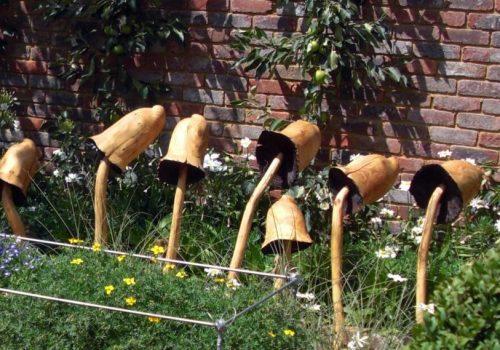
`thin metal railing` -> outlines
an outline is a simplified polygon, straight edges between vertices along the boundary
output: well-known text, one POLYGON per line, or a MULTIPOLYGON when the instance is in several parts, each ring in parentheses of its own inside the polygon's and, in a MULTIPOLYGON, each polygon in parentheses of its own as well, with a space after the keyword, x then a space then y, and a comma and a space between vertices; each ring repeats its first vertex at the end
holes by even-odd
MULTIPOLYGON (((224 342, 224 333, 233 322, 238 318, 256 309, 271 298, 289 288, 293 287, 298 288, 302 280, 298 274, 283 275, 243 269, 234 269, 222 266, 205 264, 162 258, 157 258, 152 256, 102 249, 101 251, 114 255, 122 255, 136 257, 136 258, 161 261, 190 266, 218 269, 222 271, 233 271, 245 274, 250 274, 265 277, 286 279, 287 282, 280 288, 268 294, 234 315, 227 320, 221 319, 214 321, 206 321, 153 313, 133 310, 74 300, 21 291, 3 288, 0 288, 0 292, 14 295, 23 296, 73 305, 124 313, 132 314, 138 316, 142 316, 153 317, 178 322, 206 326, 213 328, 217 331, 217 350, 222 350, 224 342)), ((0 233, 0 236, 14 238, 18 240, 79 249, 92 250, 92 247, 83 246, 45 240, 23 237, 19 237, 0 233)))
MULTIPOLYGON (((288 279, 287 275, 276 274, 244 269, 231 268, 222 266, 199 263, 158 257, 147 255, 124 252, 106 249, 102 249, 101 251, 114 255, 122 255, 149 260, 154 259, 158 261, 166 262, 181 265, 210 268, 218 269, 222 271, 232 271, 247 274, 271 278, 275 278, 288 279)), ((50 245, 65 247, 88 250, 94 249, 91 247, 73 244, 37 239, 25 237, 17 237, 12 235, 0 234, 0 236, 16 238, 24 241, 47 244, 50 245)))

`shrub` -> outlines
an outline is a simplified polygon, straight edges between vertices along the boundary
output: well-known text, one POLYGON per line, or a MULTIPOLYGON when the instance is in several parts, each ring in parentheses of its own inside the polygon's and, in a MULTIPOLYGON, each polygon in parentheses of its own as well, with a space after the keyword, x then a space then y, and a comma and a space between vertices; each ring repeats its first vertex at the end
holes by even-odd
POLYGON ((408 348, 413 349, 500 349, 500 341, 498 337, 500 330, 500 278, 498 274, 500 267, 500 245, 497 245, 482 258, 471 265, 464 266, 458 275, 448 283, 442 283, 434 293, 431 299, 436 306, 435 314, 427 314, 423 325, 416 328, 415 339, 408 348))

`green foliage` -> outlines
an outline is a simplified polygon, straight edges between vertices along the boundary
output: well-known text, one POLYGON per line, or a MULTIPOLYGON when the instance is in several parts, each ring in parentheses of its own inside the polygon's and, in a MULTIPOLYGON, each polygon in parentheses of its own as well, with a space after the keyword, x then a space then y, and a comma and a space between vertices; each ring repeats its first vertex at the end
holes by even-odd
POLYGON ((3 87, 0 91, 0 129, 3 128, 13 127, 16 116, 16 114, 13 108, 17 103, 17 99, 14 95, 14 93, 6 90, 3 87))
MULTIPOLYGON (((43 267, 34 271, 26 270, 6 282, 0 282, 1 286, 19 290, 130 309, 207 321, 214 321, 221 318, 227 319, 272 291, 272 283, 254 279, 252 283, 235 289, 198 270, 181 269, 187 276, 175 272, 164 274, 159 264, 127 257, 122 261, 105 253, 72 249, 46 256, 42 259, 43 267), (132 297, 136 302, 127 304, 126 299, 132 297), (108 294, 106 288, 114 287, 108 294)), ((162 320, 157 323, 147 317, 108 312, 2 294, 0 298, 1 319, 0 330, 2 337, 1 349, 26 348, 89 349, 142 349, 214 349, 216 344, 216 331, 212 328, 162 320)), ((320 339, 320 335, 307 331, 303 324, 311 317, 289 293, 280 297, 272 298, 261 307, 239 318, 229 326, 224 336, 226 349, 311 349, 320 339), (294 330, 294 336, 286 336, 284 330, 294 330)))
POLYGON ((110 0, 76 1, 72 0, 50 1, 40 3, 39 8, 49 21, 68 19, 71 26, 67 40, 69 49, 68 55, 58 62, 63 69, 59 76, 68 80, 80 79, 81 83, 91 85, 99 103, 98 118, 106 123, 113 122, 124 113, 124 99, 117 99, 118 95, 125 95, 134 90, 144 99, 153 98, 155 93, 168 91, 168 87, 161 80, 147 80, 134 75, 130 68, 133 64, 134 56, 150 52, 154 45, 172 39, 183 42, 185 38, 185 28, 178 18, 166 15, 155 8, 156 1, 110 0))
POLYGON ((439 286, 430 299, 436 306, 435 314, 426 314, 423 326, 417 327, 415 337, 409 348, 414 349, 500 349, 500 341, 498 335, 500 331, 500 322, 498 318, 500 311, 500 278, 498 274, 500 267, 500 246, 496 244, 496 247, 487 252, 484 257, 462 268, 457 276, 439 286))
MULTIPOLYGON (((407 80, 396 67, 378 58, 376 51, 390 46, 389 35, 382 18, 375 21, 370 21, 360 18, 360 6, 350 0, 331 1, 327 0, 304 0, 306 19, 305 27, 307 31, 290 35, 269 36, 263 29, 255 28, 240 32, 237 36, 233 47, 246 53, 236 62, 236 66, 242 65, 245 71, 255 70, 256 79, 260 79, 266 73, 275 74, 277 65, 283 65, 287 68, 292 64, 297 64, 308 83, 307 87, 304 91, 305 104, 301 112, 307 119, 319 122, 326 122, 329 117, 326 106, 322 103, 325 98, 336 94, 337 89, 353 88, 358 89, 365 85, 376 86, 388 82, 405 85, 407 80)), ((235 105, 241 105, 243 101, 236 101, 235 105)))

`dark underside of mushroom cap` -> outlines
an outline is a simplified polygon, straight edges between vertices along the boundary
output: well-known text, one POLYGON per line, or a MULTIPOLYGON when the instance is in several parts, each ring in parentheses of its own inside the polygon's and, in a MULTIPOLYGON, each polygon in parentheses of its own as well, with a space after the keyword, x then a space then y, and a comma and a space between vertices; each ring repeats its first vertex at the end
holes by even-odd
MULTIPOLYGON (((262 247, 261 251, 262 251, 263 254, 282 254, 284 245, 283 242, 286 240, 281 240, 277 239, 268 243, 266 246, 262 247)), ((306 242, 290 241, 291 243, 291 249, 292 253, 308 248, 312 243, 306 242)))
POLYGON ((347 176, 341 169, 337 168, 331 168, 329 172, 329 184, 330 190, 334 198, 342 188, 346 186, 349 188, 349 192, 347 202, 347 208, 346 213, 350 215, 356 212, 362 208, 363 204, 363 199, 360 193, 358 188, 352 179, 347 176))
POLYGON ((274 158, 281 152, 283 155, 283 159, 277 175, 273 178, 272 186, 279 188, 288 188, 294 181, 297 175, 297 153, 295 144, 286 136, 280 133, 269 131, 263 131, 259 137, 256 149, 256 157, 261 173, 265 172, 274 158))
POLYGON ((439 185, 445 185, 446 188, 443 194, 437 220, 438 224, 452 223, 459 215, 463 206, 463 199, 457 184, 445 169, 441 166, 437 164, 423 166, 414 176, 409 190, 415 199, 419 207, 426 209, 432 194, 439 185))
POLYGON ((169 184, 176 185, 177 183, 181 167, 182 166, 187 166, 187 177, 186 184, 190 184, 195 183, 202 180, 205 176, 205 172, 201 169, 190 164, 172 160, 164 159, 160 161, 158 169, 158 176, 161 181, 169 184))

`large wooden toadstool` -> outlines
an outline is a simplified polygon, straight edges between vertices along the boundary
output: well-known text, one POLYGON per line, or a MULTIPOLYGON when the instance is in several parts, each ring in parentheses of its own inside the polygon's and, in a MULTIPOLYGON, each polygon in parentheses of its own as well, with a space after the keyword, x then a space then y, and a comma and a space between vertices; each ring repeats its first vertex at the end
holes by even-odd
MULTIPOLYGON (((288 195, 284 195, 270 207, 267 213, 266 222, 266 233, 264 241, 262 245, 262 252, 265 254, 276 254, 279 256, 275 260, 275 265, 274 272, 280 274, 286 274, 291 268, 291 254, 308 247, 312 244, 312 240, 307 230, 304 217, 293 197, 288 195)), ((283 286, 285 281, 282 279, 275 279, 275 289, 279 289, 283 286)))
POLYGON ((208 140, 208 134, 207 123, 204 117, 198 114, 194 114, 190 118, 186 118, 177 123, 171 137, 167 154, 160 161, 158 172, 159 179, 163 182, 171 184, 176 186, 170 234, 166 256, 167 259, 176 259, 179 250, 180 242, 180 228, 186 185, 198 182, 204 178, 203 161, 206 152, 208 140))
POLYGON ((165 123, 165 112, 163 107, 158 104, 150 108, 140 108, 129 113, 101 133, 90 138, 100 152, 101 158, 96 177, 94 206, 95 216, 95 243, 103 244, 107 243, 108 228, 106 214, 106 203, 107 183, 110 167, 119 172, 124 171, 127 165, 146 149, 162 131, 165 123))
POLYGON ((388 192, 396 180, 399 173, 398 160, 394 157, 387 158, 380 155, 361 156, 344 167, 332 168, 329 172, 329 185, 333 196, 335 196, 332 213, 331 248, 332 292, 333 308, 335 319, 335 333, 341 338, 344 327, 344 316, 342 298, 342 265, 343 243, 343 218, 345 214, 355 213, 365 205, 375 202, 388 192))
POLYGON ((38 163, 39 154, 33 141, 29 139, 25 139, 21 142, 13 145, 9 148, 0 161, 0 184, 2 188, 2 204, 4 208, 8 222, 11 227, 14 234, 18 236, 26 236, 26 230, 17 211, 15 205, 20 206, 25 204, 28 187, 34 174, 38 170, 39 161, 38 163))
POLYGON ((427 304, 427 265, 428 255, 434 222, 441 224, 451 223, 458 217, 463 208, 480 190, 483 172, 480 168, 466 161, 460 160, 452 160, 439 164, 433 164, 424 166, 415 174, 410 187, 410 192, 414 197, 419 207, 426 209, 421 240, 418 251, 416 291, 416 323, 422 323, 424 319, 424 311, 421 304, 427 304))
MULTIPOLYGON (((305 121, 299 120, 290 124, 280 132, 267 131, 263 131, 259 137, 256 149, 256 157, 261 171, 263 175, 253 192, 245 208, 239 230, 235 247, 230 266, 230 268, 237 269, 241 267, 251 228, 251 224, 259 201, 264 192, 272 181, 276 187, 287 187, 295 180, 297 173, 303 170, 312 160, 315 156, 319 148, 321 140, 320 130, 317 126, 305 121)), ((237 277, 237 272, 231 271, 228 275, 229 280, 233 279, 237 277)))

